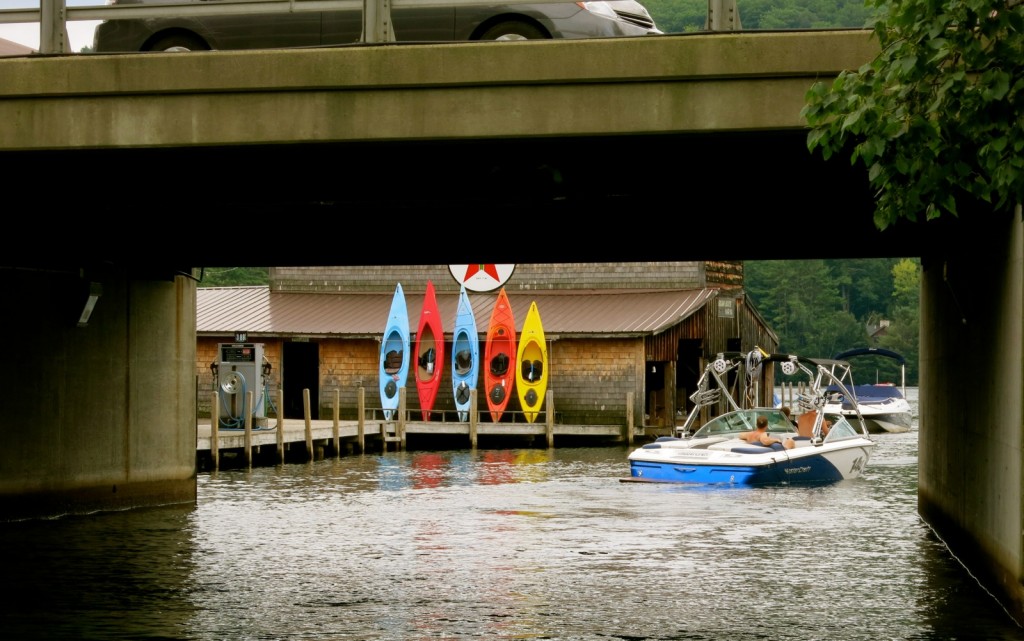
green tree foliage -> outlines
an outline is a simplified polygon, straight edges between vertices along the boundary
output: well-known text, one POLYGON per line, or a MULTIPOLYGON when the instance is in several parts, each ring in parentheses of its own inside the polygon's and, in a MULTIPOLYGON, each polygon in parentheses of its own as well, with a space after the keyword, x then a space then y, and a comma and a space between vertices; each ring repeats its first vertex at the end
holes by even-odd
MULTIPOLYGON (((867 26, 871 11, 862 0, 736 0, 743 30, 767 30, 825 28, 858 28, 867 26)), ((651 14, 659 28, 666 33, 686 33, 704 30, 707 16, 708 0, 643 0, 643 4, 651 14)))
POLYGON ((269 267, 228 267, 210 268, 203 268, 203 275, 197 287, 215 287, 257 285, 269 285, 269 267))
MULTIPOLYGON (((744 267, 745 289, 762 315, 780 337, 779 352, 826 358, 855 347, 880 346, 899 352, 908 360, 908 384, 917 381, 918 285, 919 264, 914 259, 856 259, 852 260, 803 260, 747 261, 744 267), (882 320, 890 321, 886 335, 875 346, 868 334, 868 324, 877 325, 882 320)), ((871 372, 871 376, 862 376, 855 379, 873 382, 876 375, 887 380, 897 381, 898 366, 890 359, 877 359, 882 362, 869 364, 864 369, 871 372)), ((788 380, 778 371, 776 381, 788 380)), ((855 377, 860 370, 855 364, 855 377)))
POLYGON ((643 0, 643 4, 648 10, 659 29, 666 33, 683 33, 700 31, 704 29, 707 16, 707 0, 643 0))
POLYGON ((877 194, 874 222, 882 230, 901 218, 915 220, 936 218, 945 213, 955 215, 969 203, 987 203, 990 210, 1009 211, 1024 199, 1024 6, 1017 0, 1008 3, 989 0, 907 0, 890 4, 889 0, 867 0, 879 13, 873 29, 881 47, 878 57, 854 71, 843 71, 831 84, 817 83, 807 92, 803 115, 810 126, 808 148, 828 158, 835 154, 849 153, 852 164, 862 163, 877 194))
MULTIPOLYGON (((906 373, 908 381, 918 381, 919 373, 919 339, 920 265, 918 260, 904 259, 896 263, 892 270, 894 284, 890 312, 891 319, 889 328, 879 342, 879 346, 899 353, 907 359, 906 373)), ((898 382, 897 374, 894 370, 889 381, 898 382)))

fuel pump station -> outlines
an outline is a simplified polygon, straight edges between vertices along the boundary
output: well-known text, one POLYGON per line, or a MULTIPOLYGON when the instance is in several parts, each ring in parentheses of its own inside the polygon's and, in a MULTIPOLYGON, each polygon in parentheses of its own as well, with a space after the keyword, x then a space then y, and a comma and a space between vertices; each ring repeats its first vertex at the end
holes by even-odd
POLYGON ((245 427, 246 416, 251 414, 253 429, 263 429, 267 427, 266 409, 267 381, 271 371, 271 366, 264 356, 263 351, 264 345, 257 343, 223 343, 218 345, 218 359, 211 364, 214 380, 214 384, 220 398, 219 429, 241 429, 245 427), (248 394, 251 390, 253 398, 252 407, 248 407, 248 394))

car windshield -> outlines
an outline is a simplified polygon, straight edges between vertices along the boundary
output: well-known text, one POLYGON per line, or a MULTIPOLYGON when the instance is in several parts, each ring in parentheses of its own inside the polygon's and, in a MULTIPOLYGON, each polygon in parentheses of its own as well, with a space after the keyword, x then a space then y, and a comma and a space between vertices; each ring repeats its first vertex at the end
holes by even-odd
POLYGON ((768 433, 785 434, 796 434, 797 430, 781 410, 762 408, 756 409, 740 410, 729 412, 713 419, 700 428, 694 435, 694 437, 720 436, 731 437, 737 436, 741 433, 754 430, 758 416, 765 416, 768 420, 768 433))

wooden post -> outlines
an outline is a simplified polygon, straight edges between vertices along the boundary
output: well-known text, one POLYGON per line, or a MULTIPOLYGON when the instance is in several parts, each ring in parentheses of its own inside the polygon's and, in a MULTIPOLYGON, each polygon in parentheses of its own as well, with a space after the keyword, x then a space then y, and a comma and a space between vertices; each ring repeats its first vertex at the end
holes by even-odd
POLYGON ((306 387, 303 391, 304 414, 305 422, 305 437, 307 453, 307 461, 311 461, 314 459, 311 424, 311 411, 310 390, 306 387))
POLYGON ((358 438, 357 436, 359 450, 361 454, 365 453, 365 388, 361 384, 357 390, 357 404, 358 426, 358 438))
POLYGON ((478 423, 477 400, 477 391, 474 387, 470 392, 469 419, 469 433, 471 449, 477 448, 478 440, 478 423))
POLYGON ((664 403, 666 415, 666 424, 671 427, 670 435, 675 435, 677 400, 677 363, 674 361, 667 361, 663 367, 665 385, 664 389, 665 397, 664 403))
POLYGON ((285 460, 284 429, 284 416, 283 418, 284 398, 283 389, 278 389, 277 416, 277 449, 279 462, 283 464, 285 460))
POLYGON ((212 393, 211 406, 211 426, 210 449, 212 460, 212 465, 214 470, 219 469, 219 447, 218 440, 219 418, 219 395, 216 391, 212 393))
POLYGON ((398 437, 398 449, 403 450, 405 449, 405 406, 406 388, 402 387, 398 389, 398 423, 396 436, 398 437))
POLYGON ((632 445, 634 440, 634 392, 628 392, 626 399, 626 438, 627 444, 632 445))
POLYGON ((335 388, 334 393, 333 428, 332 429, 333 445, 335 454, 335 458, 340 458, 339 417, 340 419, 340 391, 335 388))
POLYGON ((250 389, 246 394, 244 409, 245 414, 244 429, 244 438, 245 460, 247 467, 251 468, 252 464, 252 413, 253 393, 250 389))
POLYGON ((545 413, 546 423, 546 430, 547 444, 548 448, 554 448, 554 415, 555 413, 553 399, 553 392, 548 390, 546 394, 546 409, 545 413))

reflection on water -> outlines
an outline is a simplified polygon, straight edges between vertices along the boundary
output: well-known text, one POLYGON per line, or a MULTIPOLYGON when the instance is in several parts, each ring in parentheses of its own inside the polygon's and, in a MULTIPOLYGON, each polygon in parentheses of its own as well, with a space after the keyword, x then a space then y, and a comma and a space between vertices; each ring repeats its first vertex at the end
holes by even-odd
POLYGON ((733 639, 1020 639, 1023 632, 947 553, 916 514, 917 430, 875 436, 880 444, 863 478, 822 487, 712 488, 620 483, 629 474, 624 447, 390 453, 199 475, 199 505, 0 525, 0 538, 6 550, 3 632, 10 639, 383 639, 392 640, 445 638, 690 640, 733 639))

